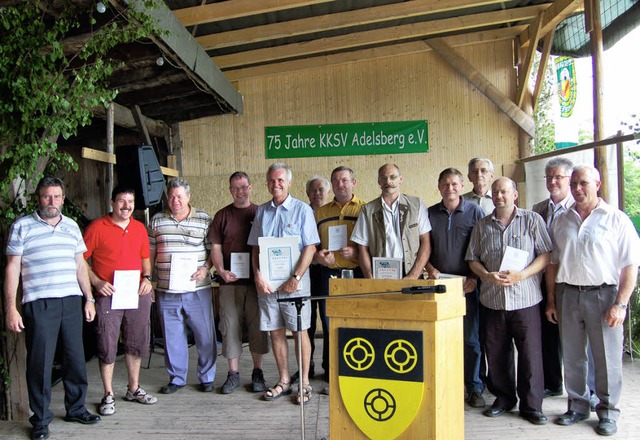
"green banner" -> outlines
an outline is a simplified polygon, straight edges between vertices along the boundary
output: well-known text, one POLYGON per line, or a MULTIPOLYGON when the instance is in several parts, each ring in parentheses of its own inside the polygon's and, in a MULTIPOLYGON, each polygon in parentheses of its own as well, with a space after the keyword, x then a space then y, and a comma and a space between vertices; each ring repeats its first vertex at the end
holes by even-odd
POLYGON ((574 109, 577 97, 577 83, 575 65, 573 58, 567 57, 557 57, 555 61, 558 89, 558 93, 560 104, 560 112, 562 118, 568 118, 571 116, 574 109))
POLYGON ((391 154, 414 153, 428 152, 428 125, 426 120, 416 121, 368 123, 265 127, 265 155, 267 159, 336 156, 391 154))

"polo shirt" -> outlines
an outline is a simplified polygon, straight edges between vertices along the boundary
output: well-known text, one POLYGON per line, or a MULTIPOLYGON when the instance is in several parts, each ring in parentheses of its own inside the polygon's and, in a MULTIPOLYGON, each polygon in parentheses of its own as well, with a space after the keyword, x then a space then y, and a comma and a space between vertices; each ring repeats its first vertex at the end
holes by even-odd
MULTIPOLYGON (((465 258, 468 261, 480 261, 489 273, 499 271, 506 247, 510 246, 528 252, 526 266, 530 265, 537 256, 552 251, 552 245, 543 219, 539 214, 515 207, 516 212, 509 225, 505 227, 493 214, 480 219, 473 228, 469 245, 465 258)), ((542 300, 540 285, 542 271, 511 286, 498 286, 489 282, 480 282, 480 300, 483 305, 493 310, 519 310, 533 306, 542 300)))
POLYGON ((470 239, 472 230, 477 221, 486 216, 479 206, 460 197, 459 205, 450 214, 442 201, 428 208, 429 218, 432 229, 430 236, 431 244, 431 253, 429 261, 439 272, 467 276, 472 273, 465 259, 466 252, 470 239))
POLYGON ((587 218, 583 221, 573 205, 569 210, 554 219, 550 230, 554 245, 552 263, 559 265, 555 282, 586 286, 597 286, 603 284, 618 285, 620 273, 623 268, 631 264, 640 265, 640 239, 629 217, 623 212, 601 200, 587 218))
POLYGON ((63 215, 59 223, 54 227, 41 218, 36 212, 30 215, 22 217, 12 224, 9 234, 6 255, 21 256, 21 275, 23 290, 22 303, 43 299, 82 295, 77 276, 77 264, 75 258, 77 254, 82 254, 86 249, 81 232, 75 221, 63 215))
POLYGON ((487 215, 491 214, 495 208, 492 198, 491 190, 489 190, 482 196, 477 195, 473 190, 464 194, 463 193, 463 198, 472 202, 480 206, 483 210, 486 216, 487 215))
MULTIPOLYGON (((347 232, 348 244, 356 247, 355 243, 349 239, 350 238, 362 207, 366 203, 355 196, 342 207, 335 199, 319 208, 315 212, 315 218, 317 225, 322 249, 328 249, 329 241, 329 227, 343 225, 347 225, 347 232)), ((340 268, 353 269, 359 266, 357 259, 353 260, 344 259, 339 252, 334 252, 335 264, 327 267, 334 269, 340 268)))
MULTIPOLYGON (((169 290, 171 260, 172 254, 196 254, 199 267, 207 263, 210 245, 207 240, 208 230, 211 220, 210 216, 204 211, 196 209, 190 206, 190 211, 187 217, 180 222, 167 210, 154 215, 150 223, 149 232, 149 240, 150 250, 155 253, 155 266, 157 278, 157 285, 156 290, 174 293, 182 293, 169 290)), ((196 283, 196 290, 210 288, 211 282, 210 277, 206 276, 203 280, 196 283)))
POLYGON ((86 229, 84 235, 87 250, 84 254, 85 259, 91 258, 91 269, 101 280, 113 283, 114 270, 142 270, 141 260, 150 258, 149 242, 146 228, 142 223, 132 218, 125 229, 114 223, 110 214, 95 220, 86 229))

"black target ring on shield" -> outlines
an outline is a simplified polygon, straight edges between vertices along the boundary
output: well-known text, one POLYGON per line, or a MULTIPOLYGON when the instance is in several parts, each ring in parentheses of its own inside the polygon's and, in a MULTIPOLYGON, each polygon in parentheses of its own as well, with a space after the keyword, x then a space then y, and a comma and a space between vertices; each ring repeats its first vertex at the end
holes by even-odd
POLYGON ((392 394, 381 388, 372 389, 365 397, 364 402, 365 411, 369 417, 376 421, 383 422, 389 420, 395 414, 396 408, 396 402, 392 394))

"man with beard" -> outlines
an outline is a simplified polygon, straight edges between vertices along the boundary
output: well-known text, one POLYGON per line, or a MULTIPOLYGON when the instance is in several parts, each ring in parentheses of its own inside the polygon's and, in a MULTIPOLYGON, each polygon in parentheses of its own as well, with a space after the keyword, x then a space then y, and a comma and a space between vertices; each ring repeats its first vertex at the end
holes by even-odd
POLYGON ((359 245, 359 259, 360 267, 365 278, 373 278, 372 257, 399 258, 403 260, 403 274, 405 279, 417 279, 421 277, 430 254, 430 235, 431 227, 426 206, 416 197, 401 194, 400 187, 403 182, 403 178, 398 167, 393 164, 386 164, 378 169, 378 183, 382 191, 381 196, 363 206, 350 239, 359 245))
POLYGON ((85 404, 87 385, 86 369, 82 337, 83 317, 88 322, 94 321, 95 306, 83 253, 86 249, 80 230, 73 220, 61 214, 65 196, 63 183, 59 178, 44 177, 38 184, 36 190, 37 212, 19 219, 11 226, 6 252, 7 258, 4 287, 5 293, 5 317, 7 330, 18 333, 25 330, 25 342, 27 350, 27 363, 26 374, 30 408, 33 413, 29 420, 33 427, 31 439, 45 439, 49 437, 49 424, 54 417, 49 408, 51 398, 51 376, 58 337, 61 341, 62 357, 62 376, 65 392, 65 421, 92 424, 99 422, 100 417, 87 411, 85 404), (22 279, 22 300, 23 318, 17 310, 16 301, 20 275, 22 279), (83 308, 82 302, 83 296, 86 300, 83 308))
POLYGON ((112 191, 111 202, 112 212, 90 224, 83 236, 88 250, 84 253, 84 258, 90 261, 89 277, 96 297, 97 323, 97 349, 104 393, 99 409, 100 415, 112 415, 115 411, 115 403, 113 385, 113 374, 121 327, 125 353, 125 362, 128 372, 128 387, 124 400, 146 404, 154 404, 158 399, 148 394, 139 386, 139 375, 142 357, 149 356, 150 312, 152 300, 151 267, 149 256, 149 243, 146 228, 141 222, 131 218, 134 208, 134 189, 118 186, 112 191), (137 309, 112 309, 112 299, 116 289, 114 285, 114 272, 119 271, 132 271, 140 272, 137 309))

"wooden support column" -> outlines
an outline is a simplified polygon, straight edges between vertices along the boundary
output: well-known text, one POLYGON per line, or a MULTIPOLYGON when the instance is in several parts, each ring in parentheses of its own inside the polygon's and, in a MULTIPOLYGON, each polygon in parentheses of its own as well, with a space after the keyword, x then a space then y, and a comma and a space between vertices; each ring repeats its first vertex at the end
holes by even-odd
MULTIPOLYGON (((111 101, 107 110, 106 121, 107 125, 106 130, 106 143, 107 145, 106 150, 108 154, 114 154, 114 134, 115 128, 114 121, 115 107, 113 102, 111 101)), ((107 173, 105 191, 106 212, 111 212, 110 198, 114 185, 114 168, 113 164, 109 163, 107 165, 107 173)))
MULTIPOLYGON (((592 59, 593 77, 593 105, 594 141, 598 141, 603 139, 605 130, 604 123, 604 99, 603 101, 604 92, 603 42, 600 7, 600 0, 585 0, 585 26, 590 35, 590 42, 592 59)), ((608 166, 606 155, 607 147, 599 147, 594 149, 594 165, 599 171, 601 175, 601 184, 599 194, 606 202, 608 200, 609 192, 608 166)))

